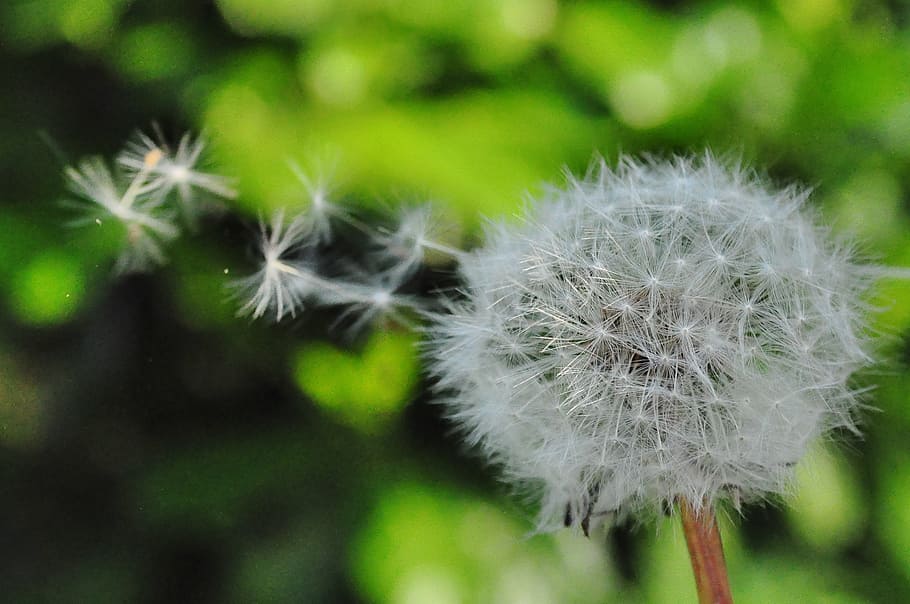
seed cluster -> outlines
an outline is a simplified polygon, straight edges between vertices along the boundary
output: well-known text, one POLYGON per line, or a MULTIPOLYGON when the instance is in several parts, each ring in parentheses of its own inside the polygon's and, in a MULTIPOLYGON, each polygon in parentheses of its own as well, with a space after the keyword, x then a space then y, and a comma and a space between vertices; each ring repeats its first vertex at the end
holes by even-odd
POLYGON ((755 176, 709 157, 662 162, 623 161, 615 172, 602 164, 586 177, 549 190, 544 201, 530 205, 522 225, 490 225, 485 246, 460 261, 465 293, 435 325, 430 348, 433 366, 453 418, 511 481, 541 489, 543 527, 562 522, 583 527, 610 514, 626 515, 686 498, 697 506, 722 498, 754 500, 783 491, 795 465, 814 438, 840 426, 853 430, 857 396, 847 383, 851 374, 868 361, 862 295, 871 283, 848 245, 837 242, 804 207, 807 192, 793 188, 774 192, 755 176))

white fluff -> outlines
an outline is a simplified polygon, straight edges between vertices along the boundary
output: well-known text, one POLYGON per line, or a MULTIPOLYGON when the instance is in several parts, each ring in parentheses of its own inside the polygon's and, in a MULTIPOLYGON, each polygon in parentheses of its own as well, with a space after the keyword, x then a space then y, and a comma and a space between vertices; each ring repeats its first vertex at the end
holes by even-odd
POLYGON ((167 145, 157 143, 147 135, 140 132, 121 154, 117 158, 118 164, 126 170, 129 175, 138 175, 147 170, 150 183, 154 190, 154 197, 161 203, 173 191, 177 192, 182 214, 190 224, 194 224, 200 212, 196 194, 200 189, 225 199, 233 199, 237 194, 225 177, 200 171, 198 167, 206 142, 205 137, 199 136, 194 139, 189 132, 182 136, 176 149, 172 151, 167 145), (148 158, 153 155, 160 158, 149 167, 148 158))
POLYGON ((565 188, 551 188, 541 202, 530 202, 522 225, 491 224, 484 247, 460 259, 464 298, 450 302, 450 313, 438 315, 431 331, 430 358, 452 418, 510 481, 536 489, 541 499, 541 529, 564 523, 583 527, 609 515, 628 516, 669 504, 683 496, 696 507, 725 499, 751 501, 781 492, 813 439, 835 428, 855 429, 856 394, 847 383, 851 374, 869 361, 862 296, 870 284, 872 273, 854 262, 851 249, 833 238, 802 205, 808 194, 801 189, 770 190, 757 176, 706 157, 647 163, 624 159, 614 172, 602 162, 583 179, 570 178, 565 188))
POLYGON ((296 257, 301 249, 306 248, 302 237, 308 230, 304 216, 299 216, 285 226, 283 211, 276 211, 272 218, 271 225, 267 227, 264 222, 260 222, 260 250, 262 261, 259 270, 251 276, 236 281, 233 286, 248 298, 238 311, 238 315, 249 315, 256 319, 267 313, 274 313, 278 321, 288 314, 294 316, 297 310, 303 307, 304 301, 323 287, 323 282, 304 259, 296 257))
POLYGON ((127 185, 116 179, 102 159, 98 157, 84 160, 76 167, 67 167, 65 173, 70 188, 81 200, 78 206, 85 216, 72 224, 94 224, 101 225, 110 219, 123 227, 124 247, 115 265, 116 273, 125 273, 145 270, 155 265, 163 264, 165 260, 163 246, 178 236, 180 232, 171 213, 153 195, 158 186, 148 181, 150 169, 159 159, 155 155, 148 160, 149 167, 138 173, 127 185))
POLYGON ((122 227, 124 245, 114 267, 117 273, 143 271, 166 262, 164 247, 181 233, 175 220, 180 213, 186 222, 193 225, 199 211, 195 199, 196 190, 202 189, 225 198, 234 198, 234 192, 223 177, 198 171, 195 167, 206 144, 201 137, 194 139, 188 134, 184 135, 173 154, 166 145, 160 145, 142 133, 118 156, 119 172, 113 173, 103 159, 96 157, 83 160, 75 167, 66 167, 65 173, 70 189, 79 199, 75 205, 85 215, 72 224, 103 224, 111 220, 122 227), (175 211, 170 202, 175 196, 179 202, 181 211, 175 211))

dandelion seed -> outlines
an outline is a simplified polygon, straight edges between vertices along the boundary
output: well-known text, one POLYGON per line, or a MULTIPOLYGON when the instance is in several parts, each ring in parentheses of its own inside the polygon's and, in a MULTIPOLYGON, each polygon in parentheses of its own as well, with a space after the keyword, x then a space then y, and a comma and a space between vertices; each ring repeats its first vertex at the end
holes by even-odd
POLYGON ((189 133, 183 135, 175 151, 171 152, 166 145, 157 143, 147 135, 140 133, 117 158, 118 163, 130 174, 139 174, 145 172, 151 176, 151 184, 156 192, 156 199, 160 202, 173 191, 177 192, 183 215, 193 225, 200 211, 196 191, 201 190, 226 199, 233 199, 237 194, 225 177, 200 171, 196 168, 206 144, 205 140, 201 135, 193 139, 189 133))
POLYGON ((306 261, 292 257, 305 247, 308 228, 303 217, 298 217, 285 226, 283 210, 273 214, 270 226, 260 222, 260 250, 262 257, 261 267, 254 275, 237 281, 234 285, 240 296, 248 298, 238 311, 238 315, 249 315, 257 319, 272 311, 279 322, 287 314, 294 316, 305 300, 326 284, 306 261))
POLYGON ((76 207, 87 215, 84 219, 73 221, 75 225, 90 222, 102 226, 102 217, 115 219, 124 229, 125 247, 115 265, 115 271, 121 273, 145 270, 166 260, 162 245, 178 236, 179 231, 170 212, 160 206, 160 202, 150 196, 157 186, 150 181, 150 172, 155 164, 150 162, 144 169, 137 172, 124 188, 116 180, 102 158, 92 158, 83 161, 76 167, 67 167, 65 172, 70 188, 80 200, 76 207))
POLYGON ((437 241, 439 226, 433 214, 433 208, 429 203, 418 206, 406 207, 400 212, 397 229, 379 229, 374 238, 384 259, 383 263, 389 266, 386 270, 391 273, 398 279, 405 279, 413 274, 425 259, 428 252, 436 252, 452 258, 460 258, 463 252, 437 241))
POLYGON ((304 187, 308 196, 309 205, 303 222, 316 244, 331 242, 333 235, 332 220, 350 221, 350 217, 342 208, 331 201, 330 196, 330 190, 327 177, 321 175, 317 178, 313 178, 306 174, 296 163, 289 161, 288 165, 298 180, 304 187))

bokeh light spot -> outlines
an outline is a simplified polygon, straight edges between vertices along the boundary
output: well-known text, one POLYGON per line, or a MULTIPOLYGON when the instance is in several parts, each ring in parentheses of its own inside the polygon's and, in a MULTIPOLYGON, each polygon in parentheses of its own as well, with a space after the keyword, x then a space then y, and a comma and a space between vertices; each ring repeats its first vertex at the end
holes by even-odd
POLYGON ((797 30, 810 31, 824 28, 846 13, 847 8, 841 0, 777 0, 776 4, 781 13, 792 27, 797 30))
POLYGON ((159 23, 136 28, 126 35, 115 58, 120 69, 128 76, 138 81, 152 81, 184 72, 192 58, 191 35, 172 23, 159 23))
POLYGON ((120 2, 107 0, 80 0, 67 3, 61 1, 58 15, 60 31, 66 40, 80 46, 89 47, 97 47, 109 38, 114 30, 114 26, 119 15, 120 2))
POLYGON ((906 232, 907 225, 901 214, 901 186, 893 174, 885 170, 877 168, 860 169, 837 192, 833 200, 833 207, 835 218, 842 229, 850 231, 864 239, 880 241, 892 241, 906 232), (870 212, 869 207, 874 207, 876 211, 870 212))
POLYGON ((85 286, 84 275, 79 264, 71 257, 59 252, 45 252, 35 258, 16 275, 13 286, 10 292, 12 307, 18 318, 30 324, 41 325, 59 323, 69 318, 79 306, 85 295, 85 286))
POLYGON ((384 493, 356 540, 352 562, 355 580, 368 601, 380 603, 443 602, 495 602, 499 604, 531 604, 553 602, 572 602, 583 604, 607 601, 616 587, 603 546, 569 531, 554 535, 527 536, 527 530, 503 511, 490 503, 417 483, 392 485, 384 493), (577 566, 573 563, 584 558, 585 563, 577 566))
POLYGON ((804 540, 820 550, 832 550, 849 545, 851 541, 859 537, 863 528, 863 512, 857 485, 847 466, 830 452, 819 446, 804 459, 797 471, 797 479, 799 486, 797 497, 788 508, 788 515, 792 524, 804 540))
POLYGON ((300 350, 295 359, 295 374, 299 387, 332 416, 349 425, 370 432, 381 429, 408 403, 416 383, 417 359, 414 335, 404 332, 376 331, 359 354, 348 353, 325 343, 312 343, 300 350))
POLYGON ((397 585, 390 599, 393 604, 423 604, 429 602, 437 604, 459 604, 465 601, 464 595, 458 584, 457 578, 452 572, 443 568, 428 566, 416 566, 408 571, 397 585))
POLYGON ((536 39, 541 38, 549 34, 555 24, 558 8, 555 0, 503 0, 501 8, 504 28, 518 37, 526 39, 536 39))
POLYGON ((258 0, 215 0, 226 21, 239 33, 247 35, 268 34, 270 33, 297 36, 305 33, 331 13, 334 3, 330 0, 309 0, 302 2, 298 0, 272 0, 265 2, 258 0))
POLYGON ((660 74, 652 71, 636 71, 621 75, 609 86, 609 96, 612 104, 621 120, 633 128, 644 129, 655 127, 665 122, 670 116, 673 103, 672 91, 666 78, 660 74))
POLYGON ((713 15, 709 20, 704 31, 705 43, 709 53, 713 55, 717 62, 722 64, 740 62, 750 59, 757 55, 761 49, 762 35, 759 25, 755 17, 745 9, 734 7, 725 7, 713 15))
POLYGON ((354 105, 365 96, 367 86, 365 68, 360 58, 354 53, 342 48, 334 48, 312 58, 306 69, 306 78, 309 85, 317 97, 322 101, 328 104, 344 106, 354 105))
POLYGON ((670 57, 670 65, 674 78, 694 89, 699 90, 711 83, 722 66, 716 60, 708 50, 703 27, 692 25, 681 28, 673 44, 670 57))

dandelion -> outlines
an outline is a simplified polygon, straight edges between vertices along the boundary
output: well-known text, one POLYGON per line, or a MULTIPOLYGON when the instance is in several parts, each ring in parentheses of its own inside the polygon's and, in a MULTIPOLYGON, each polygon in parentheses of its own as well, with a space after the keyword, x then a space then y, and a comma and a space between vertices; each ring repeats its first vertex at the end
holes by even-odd
POLYGON ((125 187, 119 184, 101 157, 84 160, 76 167, 68 167, 65 172, 70 188, 81 200, 80 207, 87 215, 73 224, 95 223, 101 225, 108 219, 113 219, 123 227, 126 246, 116 262, 115 271, 121 273, 143 270, 164 262, 163 245, 178 236, 180 231, 174 222, 172 214, 152 195, 158 187, 149 177, 161 158, 160 153, 150 152, 146 157, 143 165, 125 187))
POLYGON ((614 172, 602 162, 584 178, 569 177, 565 188, 550 187, 541 203, 530 203, 522 224, 490 224, 485 246, 469 254, 438 243, 431 211, 424 205, 402 211, 396 228, 372 229, 326 198, 326 188, 300 176, 314 200, 308 212, 286 223, 281 211, 261 227, 259 271, 236 284, 245 300, 239 312, 257 318, 270 313, 279 321, 309 304, 342 307, 338 322, 352 317, 354 331, 387 316, 406 326, 410 309, 432 316, 428 347, 431 365, 452 417, 468 438, 517 485, 533 489, 540 499, 540 529, 574 526, 585 532, 611 519, 638 518, 677 506, 683 520, 702 601, 730 601, 714 511, 720 502, 757 502, 785 492, 797 464, 814 440, 837 430, 856 432, 860 394, 848 382, 853 373, 872 361, 865 296, 883 270, 860 264, 851 245, 834 237, 805 206, 807 192, 797 188, 772 190, 755 175, 706 155, 699 159, 679 158, 669 163, 624 160, 614 172), (429 251, 445 253, 457 260, 464 284, 461 297, 443 301, 443 312, 429 312, 404 288, 429 251), (338 263, 340 276, 324 276, 325 262, 317 256, 333 238, 333 220, 344 221, 366 237, 362 258, 338 263))
POLYGON ((263 259, 259 270, 249 277, 237 281, 233 286, 249 299, 238 310, 238 315, 251 315, 254 319, 262 316, 267 312, 273 312, 279 321, 287 314, 294 316, 297 310, 303 306, 303 301, 317 290, 323 282, 315 273, 310 263, 293 256, 306 247, 305 236, 308 230, 304 217, 298 217, 285 226, 283 210, 274 214, 269 229, 264 222, 260 222, 260 251, 263 259))
POLYGON ((456 259, 463 255, 462 251, 442 243, 438 240, 439 222, 435 219, 433 206, 428 204, 404 208, 400 213, 396 229, 378 229, 375 238, 379 251, 390 268, 384 269, 396 278, 405 279, 413 275, 425 260, 427 253, 434 252, 456 259))
POLYGON ((307 211, 305 225, 316 243, 329 243, 333 237, 332 221, 336 219, 345 221, 349 219, 348 214, 339 206, 331 201, 329 188, 327 179, 322 176, 315 178, 309 176, 295 162, 287 162, 290 168, 299 182, 303 185, 308 197, 309 206, 307 211))
POLYGON ((239 315, 249 315, 256 320, 269 312, 278 322, 288 315, 294 317, 308 302, 318 306, 346 306, 337 323, 351 316, 356 317, 350 329, 353 333, 378 318, 388 316, 404 321, 399 309, 417 304, 413 298, 397 293, 405 281, 387 273, 358 269, 348 269, 343 277, 331 278, 318 274, 316 256, 319 237, 312 230, 312 222, 309 214, 300 214, 285 225, 284 211, 279 210, 273 215, 270 226, 260 222, 260 242, 261 264, 259 270, 252 275, 233 283, 239 296, 246 299, 238 311, 239 315))
POLYGON ((420 309, 418 298, 399 292, 423 261, 425 250, 433 250, 457 257, 463 252, 431 240, 431 231, 435 226, 429 204, 409 209, 400 213, 398 226, 393 229, 374 228, 337 203, 330 200, 330 188, 325 177, 311 178, 294 162, 288 162, 289 167, 304 187, 309 197, 309 207, 284 227, 284 211, 275 212, 270 226, 260 222, 261 266, 255 274, 233 283, 240 296, 246 298, 238 313, 258 318, 270 312, 278 322, 288 315, 294 317, 307 301, 315 305, 344 307, 334 325, 352 318, 347 327, 350 333, 356 333, 380 319, 389 319, 408 326, 407 309, 420 309), (335 238, 335 221, 354 228, 366 251, 358 263, 344 257, 335 263, 342 268, 338 276, 328 277, 317 274, 318 265, 327 263, 319 255, 335 238))
POLYGON ((233 199, 236 193, 225 177, 200 171, 197 167, 206 144, 204 137, 199 136, 194 139, 188 132, 182 136, 176 150, 172 152, 167 145, 157 143, 148 136, 140 132, 135 139, 117 158, 118 163, 130 174, 139 174, 145 169, 147 157, 154 154, 159 158, 147 173, 153 178, 152 185, 156 191, 158 200, 163 200, 173 191, 177 192, 182 213, 190 224, 194 224, 200 211, 196 194, 196 190, 203 190, 222 198, 233 199))
POLYGON ((115 272, 122 273, 146 270, 165 261, 164 246, 181 234, 176 222, 177 215, 182 213, 191 225, 199 212, 194 201, 194 189, 203 189, 229 199, 235 195, 224 177, 199 172, 195 168, 205 145, 202 139, 184 135, 173 155, 166 146, 157 144, 141 133, 118 157, 121 172, 112 172, 103 159, 96 156, 64 169, 70 190, 80 199, 75 205, 86 215, 72 224, 91 224, 104 225, 110 218, 123 228, 124 248, 115 264, 115 272), (181 211, 170 206, 176 190, 181 211))
POLYGON ((331 287, 324 288, 324 295, 321 300, 322 304, 346 306, 335 323, 339 323, 350 317, 355 317, 348 327, 348 333, 357 334, 365 327, 381 319, 390 320, 399 325, 410 326, 406 311, 420 309, 420 304, 416 297, 404 294, 399 291, 405 282, 400 274, 378 272, 370 275, 359 271, 352 274, 356 280, 338 280, 331 282, 331 287))
POLYGON ((571 524, 585 531, 610 518, 635 518, 679 505, 697 572, 702 601, 724 601, 729 597, 713 512, 720 501, 753 502, 784 492, 798 462, 815 439, 838 429, 857 432, 858 393, 848 384, 851 374, 871 361, 863 297, 874 280, 874 272, 857 263, 851 246, 834 238, 803 205, 808 193, 793 187, 775 192, 753 174, 706 156, 700 159, 641 162, 625 159, 614 172, 602 162, 584 178, 569 178, 566 188, 550 188, 540 203, 530 203, 521 225, 490 225, 485 246, 462 258, 463 298, 452 301, 431 329, 430 358, 451 417, 510 481, 539 495, 541 529, 571 524))

